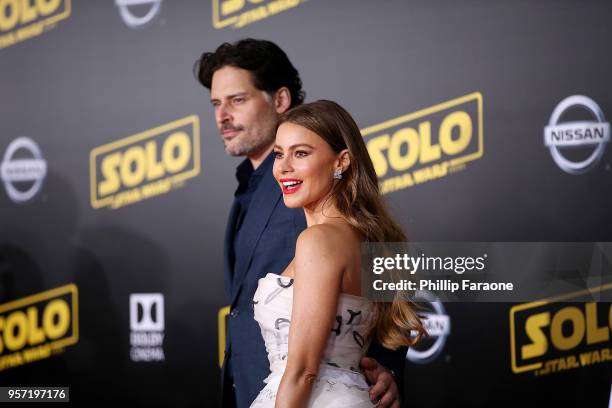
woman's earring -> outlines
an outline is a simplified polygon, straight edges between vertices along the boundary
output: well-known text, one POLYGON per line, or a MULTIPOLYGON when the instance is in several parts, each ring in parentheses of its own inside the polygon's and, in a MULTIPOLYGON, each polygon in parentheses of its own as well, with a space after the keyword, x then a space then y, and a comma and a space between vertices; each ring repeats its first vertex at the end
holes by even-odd
POLYGON ((342 179, 342 170, 339 168, 334 171, 334 176, 333 174, 334 179, 338 179, 338 180, 342 179))

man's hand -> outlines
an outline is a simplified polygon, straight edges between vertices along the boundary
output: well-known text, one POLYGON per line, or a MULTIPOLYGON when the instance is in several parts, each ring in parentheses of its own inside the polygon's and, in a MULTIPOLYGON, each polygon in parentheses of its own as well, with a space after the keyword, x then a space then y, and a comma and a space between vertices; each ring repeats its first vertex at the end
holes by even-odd
POLYGON ((400 408, 399 393, 398 387, 391 372, 381 365, 374 359, 369 357, 363 357, 360 362, 360 364, 369 383, 374 385, 369 390, 370 398, 373 402, 379 401, 377 407, 386 408, 400 408))

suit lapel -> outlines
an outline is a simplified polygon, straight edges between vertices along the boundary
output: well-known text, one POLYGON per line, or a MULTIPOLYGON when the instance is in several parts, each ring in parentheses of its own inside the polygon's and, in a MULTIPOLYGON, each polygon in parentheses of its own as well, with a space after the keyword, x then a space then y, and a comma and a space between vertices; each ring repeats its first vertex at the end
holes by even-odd
POLYGON ((241 231, 241 235, 244 235, 243 254, 236 254, 236 268, 234 272, 234 289, 233 293, 235 298, 239 291, 238 289, 245 277, 253 256, 254 251, 274 209, 281 197, 281 192, 270 170, 262 176, 260 184, 255 192, 246 215, 243 225, 250 227, 241 231))
POLYGON ((234 247, 235 231, 235 226, 237 221, 239 206, 235 199, 231 208, 225 233, 225 245, 224 258, 225 272, 224 276, 225 282, 225 287, 230 297, 233 297, 233 285, 235 272, 234 268, 236 256, 234 247))

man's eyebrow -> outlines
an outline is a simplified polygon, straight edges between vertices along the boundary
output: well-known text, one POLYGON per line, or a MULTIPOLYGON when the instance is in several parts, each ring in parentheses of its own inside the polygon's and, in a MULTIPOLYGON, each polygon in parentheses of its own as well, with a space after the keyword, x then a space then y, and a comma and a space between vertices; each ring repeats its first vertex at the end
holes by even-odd
MULTIPOLYGON (((244 96, 247 95, 247 92, 245 91, 241 92, 239 92, 227 95, 222 99, 229 99, 240 96, 244 96)), ((210 102, 218 101, 221 99, 219 98, 211 98, 210 102)))
MULTIPOLYGON (((314 149, 314 147, 310 145, 305 143, 300 143, 302 144, 295 144, 289 147, 288 150, 290 150, 294 149, 298 147, 307 147, 313 149, 314 149)), ((274 146, 275 150, 277 148, 281 150, 283 150, 284 149, 280 146, 275 144, 274 146)))

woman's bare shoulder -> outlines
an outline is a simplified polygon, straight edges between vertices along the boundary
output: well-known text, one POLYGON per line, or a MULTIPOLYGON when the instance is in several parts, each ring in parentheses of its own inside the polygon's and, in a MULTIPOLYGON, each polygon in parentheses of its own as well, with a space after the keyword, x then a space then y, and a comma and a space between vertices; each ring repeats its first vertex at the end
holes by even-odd
POLYGON ((357 235, 348 224, 346 225, 327 223, 311 226, 304 230, 299 236, 297 241, 296 250, 301 252, 305 251, 310 253, 323 255, 328 254, 332 254, 339 255, 350 247, 359 244, 359 240, 357 235))

